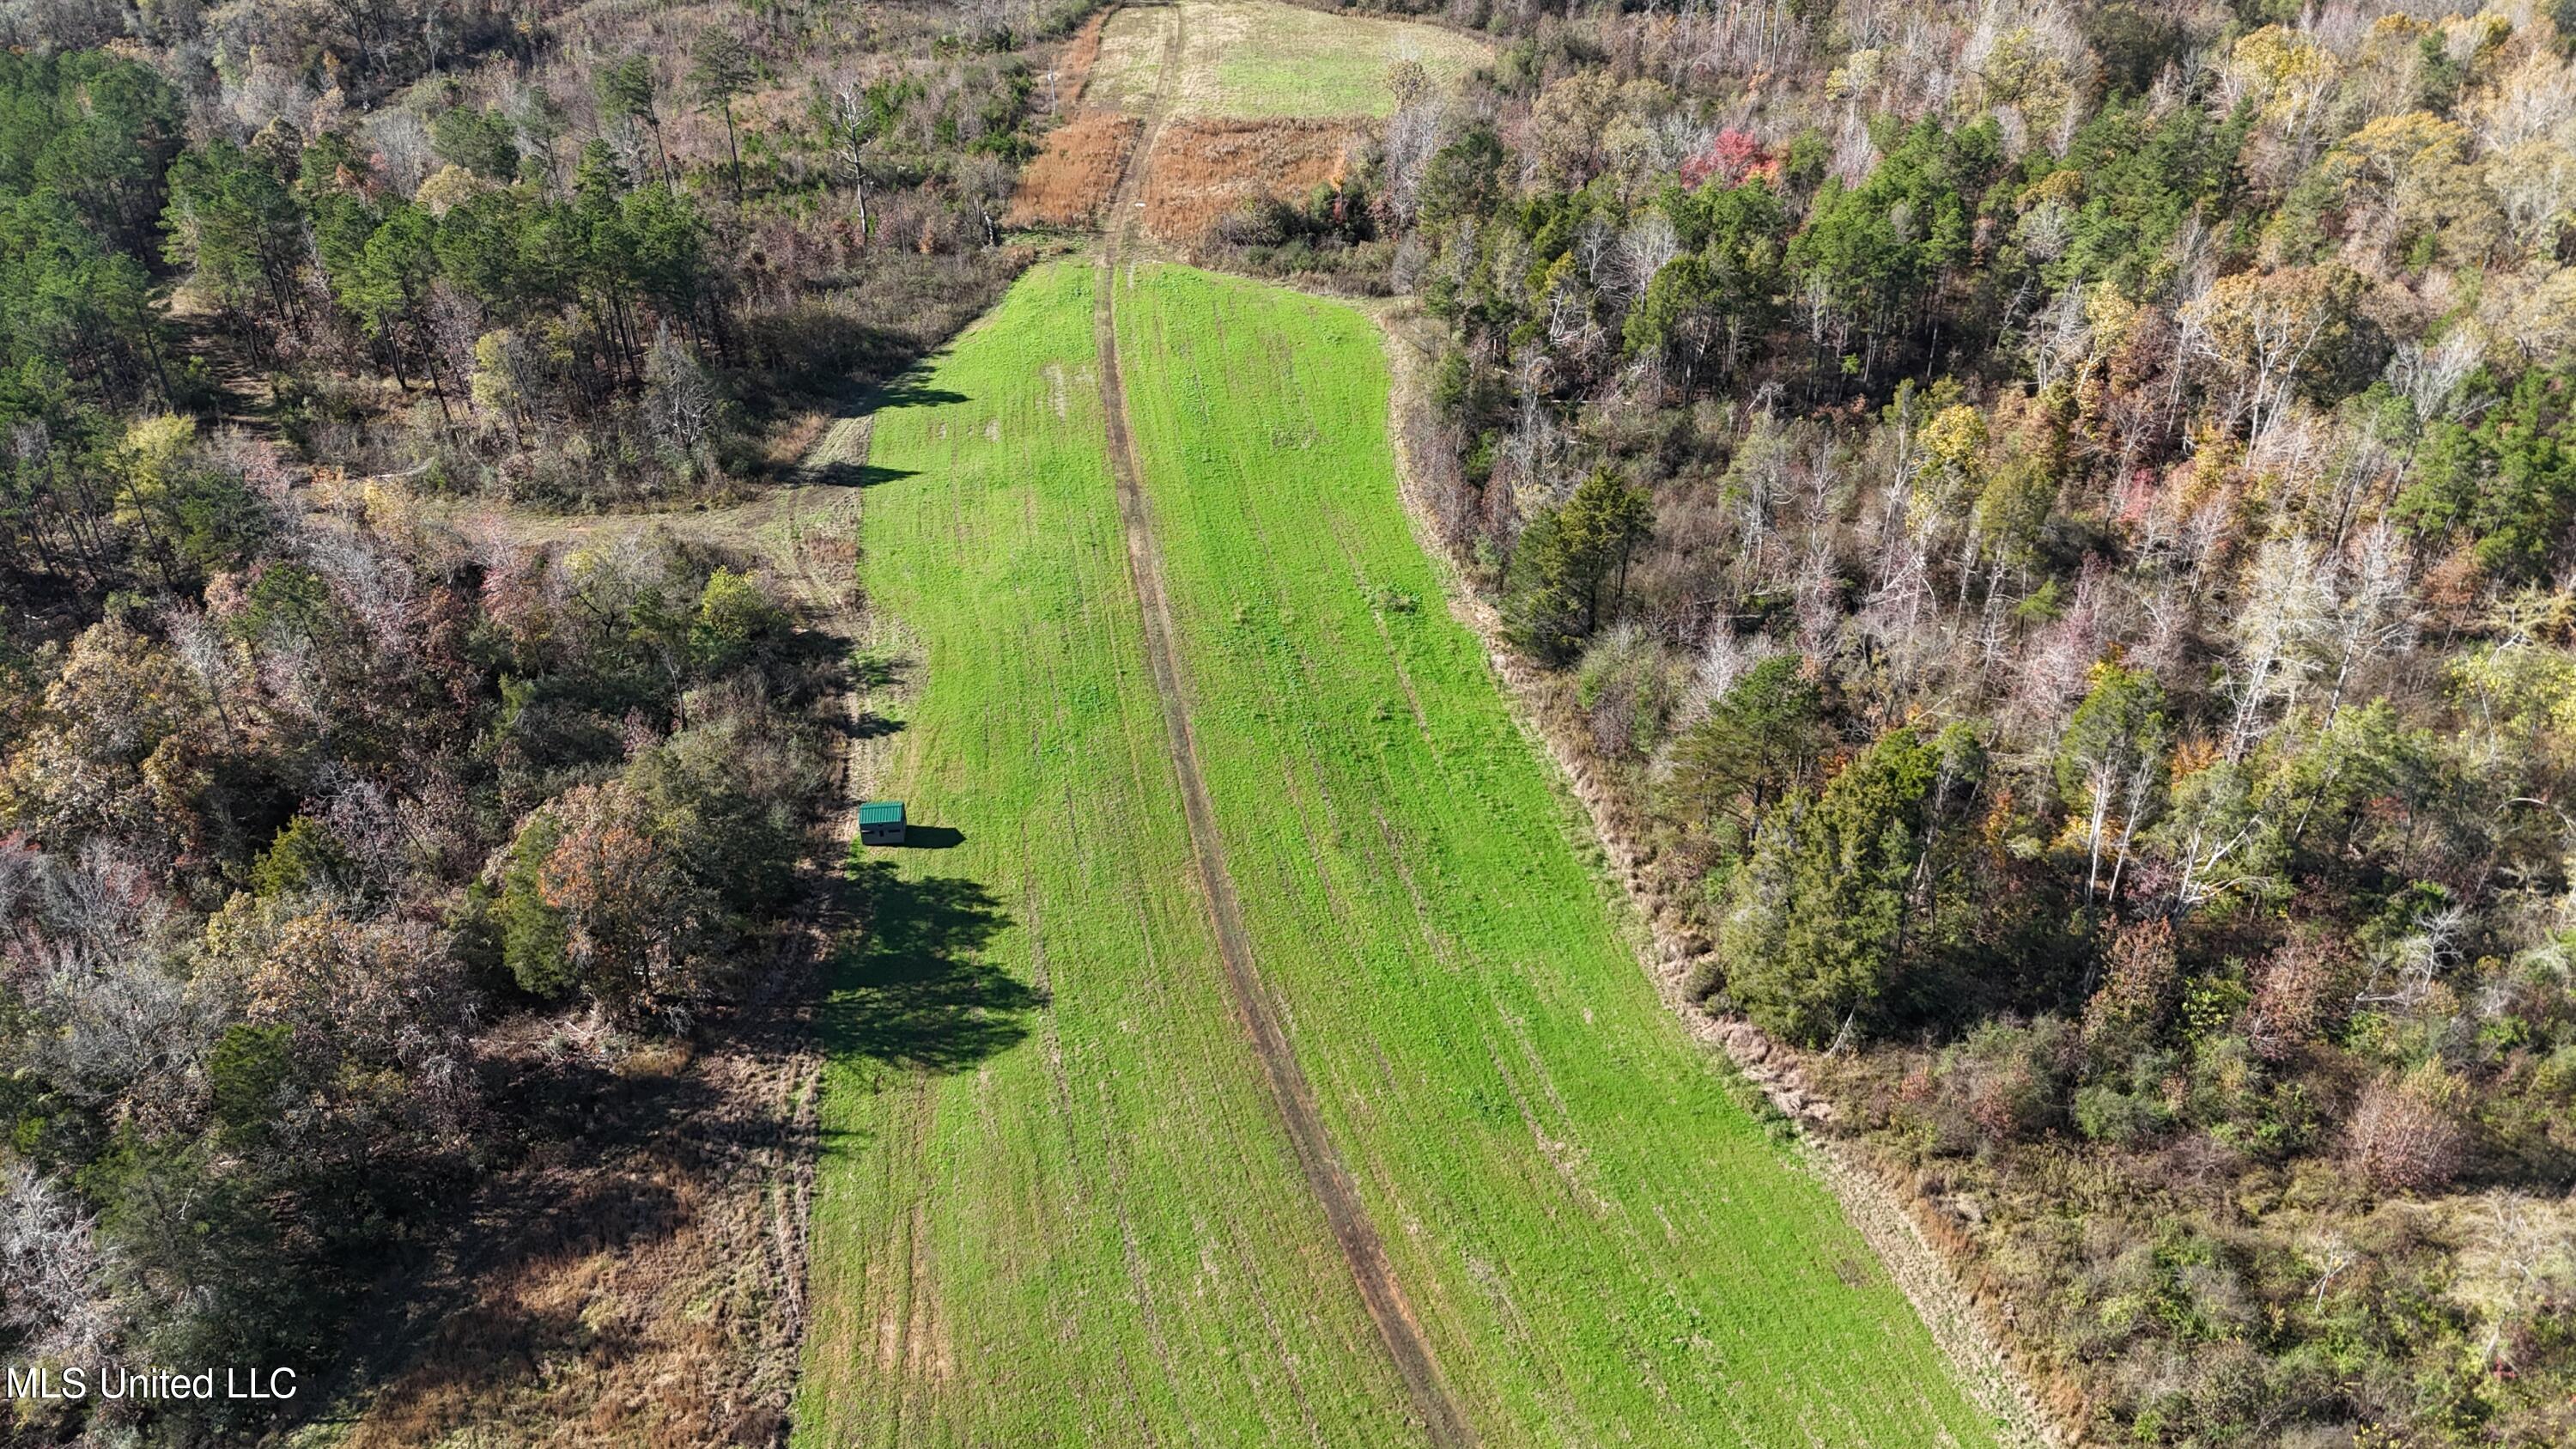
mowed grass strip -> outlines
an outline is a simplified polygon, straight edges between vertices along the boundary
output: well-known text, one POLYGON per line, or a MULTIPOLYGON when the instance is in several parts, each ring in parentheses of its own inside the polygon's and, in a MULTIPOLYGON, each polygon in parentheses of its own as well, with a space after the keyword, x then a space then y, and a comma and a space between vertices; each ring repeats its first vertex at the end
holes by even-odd
POLYGON ((810 1254, 810 1323, 794 1433, 798 1445, 1402 1444, 1406 1399, 1274 1116, 1244 1034, 1225 995, 1142 642, 1106 460, 1096 380, 1090 267, 1064 264, 1031 272, 989 319, 890 394, 874 423, 860 567, 873 609, 917 642, 897 663, 912 697, 875 792, 908 800, 917 847, 856 852, 869 919, 844 960, 826 1012, 821 1162, 810 1254))
POLYGON ((1389 66, 1404 60, 1419 61, 1436 89, 1445 91, 1462 76, 1492 61, 1492 50, 1483 40, 1430 24, 1350 12, 1333 13, 1272 0, 1185 0, 1179 5, 1134 6, 1119 11, 1108 21, 1085 97, 1089 103, 1136 108, 1154 94, 1170 26, 1181 26, 1183 42, 1170 96, 1177 115, 1241 119, 1386 117, 1395 99, 1387 83, 1389 66))
POLYGON ((1488 1444, 1974 1445, 1994 1440, 1908 1303, 1817 1181, 1726 1092, 1718 1064, 1669 1017, 1615 927, 1601 876, 1579 856, 1568 813, 1409 531, 1390 472, 1385 362, 1371 324, 1349 307, 1177 267, 1144 267, 1118 296, 1119 357, 1188 671, 1202 765, 1262 973, 1454 1395, 1488 1444))

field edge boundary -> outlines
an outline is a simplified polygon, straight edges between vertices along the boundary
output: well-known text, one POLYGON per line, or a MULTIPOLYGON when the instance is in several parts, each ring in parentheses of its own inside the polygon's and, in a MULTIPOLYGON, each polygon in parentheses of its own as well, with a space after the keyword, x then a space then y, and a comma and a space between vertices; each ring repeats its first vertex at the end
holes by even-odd
POLYGON ((1687 999, 1682 974, 1697 952, 1674 939, 1661 923, 1658 894, 1644 868, 1642 852, 1614 824, 1606 794, 1583 758, 1550 727, 1544 680, 1507 645, 1498 612, 1470 588, 1447 549, 1439 544, 1406 421, 1421 404, 1428 349, 1405 329, 1410 298, 1362 300, 1308 292, 1362 311, 1374 325, 1390 372, 1388 434, 1400 504, 1416 543, 1440 579, 1450 614, 1474 634, 1517 726, 1541 748, 1555 790, 1568 800, 1569 825, 1589 835, 1589 866, 1624 918, 1616 924, 1661 1001, 1694 1041, 1718 1056, 1791 1124, 1797 1148, 1901 1289, 1977 1407, 1996 1421, 2006 1442, 2020 1449, 2067 1449, 2081 1438, 2047 1409, 2010 1338, 1984 1316, 1917 1216, 1920 1198, 1891 1184, 1861 1150, 1806 1130, 1800 1119, 1806 1098, 1786 1079, 1782 1065, 1794 1055, 1745 1020, 1717 1016, 1687 999))

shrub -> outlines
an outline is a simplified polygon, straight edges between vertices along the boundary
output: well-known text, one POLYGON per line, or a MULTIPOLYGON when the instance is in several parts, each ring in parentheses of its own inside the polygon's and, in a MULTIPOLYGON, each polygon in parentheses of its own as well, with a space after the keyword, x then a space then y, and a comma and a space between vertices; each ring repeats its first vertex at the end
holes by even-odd
POLYGON ((1971 1137, 1995 1146, 2033 1136, 2061 1122, 2064 1085, 2075 1056, 2075 1033, 2063 1019, 2044 1016, 2026 1025, 1990 1021, 1943 1054, 1940 1070, 1944 1115, 1965 1121, 1971 1137))
POLYGON ((268 851, 254 863, 251 873, 254 889, 262 896, 323 889, 345 882, 353 867, 346 851, 318 821, 299 813, 278 833, 268 851))
POLYGON ((2129 1059, 2120 1071, 2077 1090, 2072 1102, 2076 1128, 2088 1139, 2120 1146, 2132 1146, 2163 1133, 2174 1124, 2176 1115, 2165 1085, 2176 1066, 2171 1052, 2141 1051, 2129 1059))
POLYGON ((520 988, 542 998, 554 999, 568 992, 575 980, 569 959, 567 929, 561 913, 545 901, 539 885, 539 870, 561 836, 561 828, 552 816, 542 811, 530 817, 511 846, 503 872, 499 907, 502 962, 520 988))
POLYGON ((2299 935, 2273 953, 2256 972, 2246 1033, 2256 1054, 2271 1063, 2287 1060, 2320 1036, 2329 1025, 2330 996, 2343 971, 2343 959, 2330 939, 2319 932, 2299 935))
POLYGON ((2170 920, 2160 917, 2118 927, 2110 939, 2103 983, 2086 1004, 2082 1031, 2087 1046, 2098 1050, 2151 1041, 2173 1008, 2178 980, 2178 966, 2170 920))
POLYGON ((2466 1135, 2451 1106, 2457 1085, 2435 1066, 2401 1076, 2387 1072, 2364 1088, 2348 1126, 2347 1143, 2354 1164, 2374 1186, 2384 1191, 2413 1191, 2443 1185, 2456 1176, 2463 1162, 2466 1135))

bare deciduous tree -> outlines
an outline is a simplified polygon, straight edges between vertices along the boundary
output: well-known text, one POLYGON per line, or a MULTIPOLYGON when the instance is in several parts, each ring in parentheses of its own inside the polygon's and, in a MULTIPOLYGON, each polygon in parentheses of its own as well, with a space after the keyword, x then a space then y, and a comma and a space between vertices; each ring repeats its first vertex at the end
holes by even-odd
POLYGON ((2227 733, 2226 756, 2240 761, 2268 730, 2268 718, 2274 705, 2292 703, 2320 665, 2313 648, 2327 625, 2331 603, 2319 575, 2319 549, 2304 537, 2267 539, 2246 572, 2232 627, 2237 663, 2229 684, 2235 703, 2227 733))

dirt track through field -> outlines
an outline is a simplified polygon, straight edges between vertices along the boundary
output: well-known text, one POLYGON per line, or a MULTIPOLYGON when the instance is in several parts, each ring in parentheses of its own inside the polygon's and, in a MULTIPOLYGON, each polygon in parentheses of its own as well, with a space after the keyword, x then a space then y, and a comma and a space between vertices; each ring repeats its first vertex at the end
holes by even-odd
POLYGON ((1317 1112, 1312 1090, 1274 1014, 1254 957, 1201 772, 1188 716, 1186 684, 1128 423, 1117 349, 1115 308, 1121 252, 1134 235, 1147 160, 1170 112, 1169 98, 1183 43, 1181 16, 1176 10, 1153 102, 1113 197, 1102 244, 1095 311, 1098 363, 1109 458, 1143 628, 1145 649, 1166 724, 1197 869, 1213 924, 1230 995, 1244 1021, 1300 1166, 1343 1253, 1363 1301, 1413 1400, 1427 1438, 1443 1449, 1465 1449, 1477 1440, 1443 1386, 1436 1364, 1387 1259, 1381 1240, 1317 1112))

